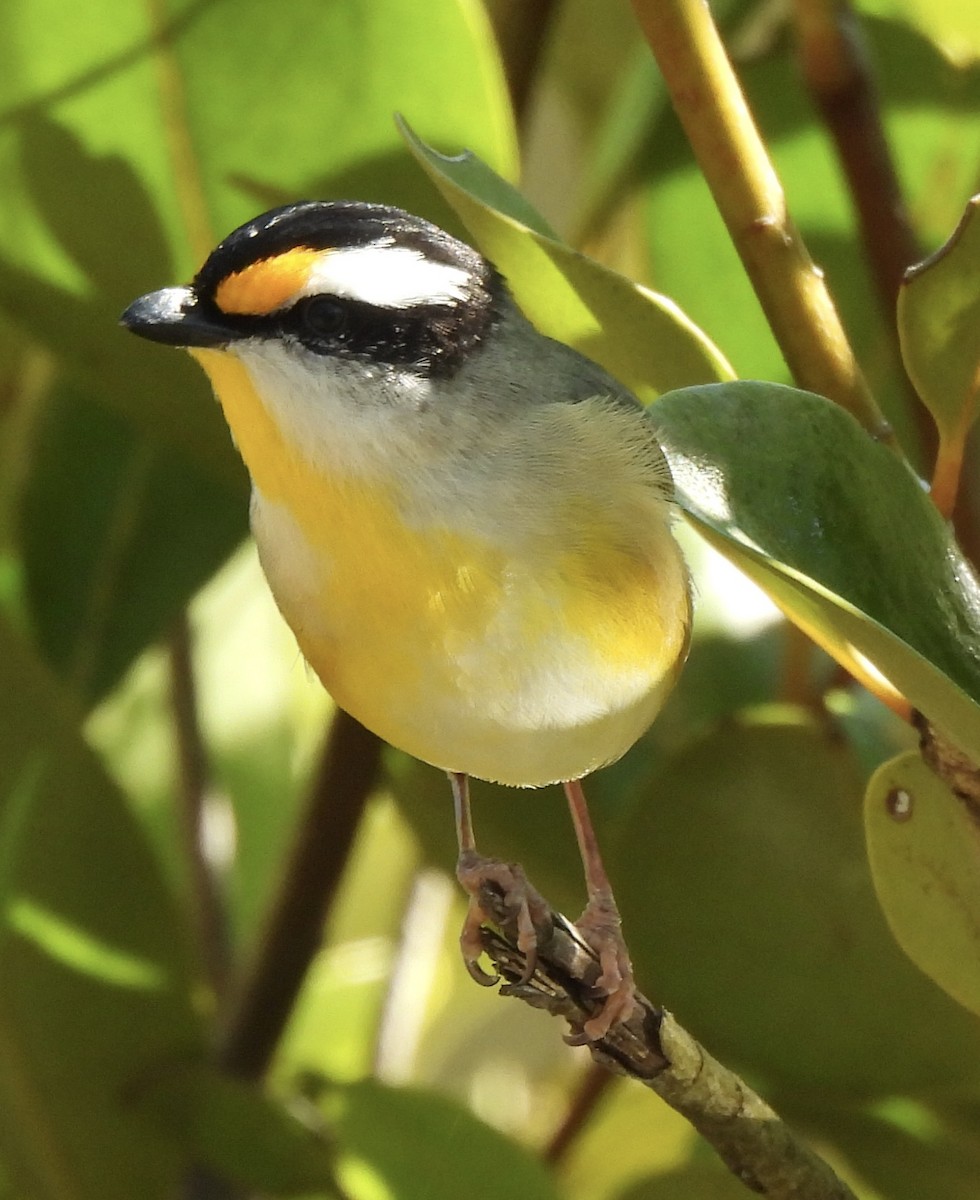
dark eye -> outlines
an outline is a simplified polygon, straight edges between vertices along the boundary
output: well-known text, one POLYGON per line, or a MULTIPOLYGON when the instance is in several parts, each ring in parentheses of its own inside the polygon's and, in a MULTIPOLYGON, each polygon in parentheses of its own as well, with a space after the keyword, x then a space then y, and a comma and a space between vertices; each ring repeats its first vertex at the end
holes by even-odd
POLYGON ((346 308, 342 301, 332 296, 321 295, 308 298, 302 302, 298 313, 303 332, 316 339, 321 340, 335 337, 342 332, 346 322, 346 308))

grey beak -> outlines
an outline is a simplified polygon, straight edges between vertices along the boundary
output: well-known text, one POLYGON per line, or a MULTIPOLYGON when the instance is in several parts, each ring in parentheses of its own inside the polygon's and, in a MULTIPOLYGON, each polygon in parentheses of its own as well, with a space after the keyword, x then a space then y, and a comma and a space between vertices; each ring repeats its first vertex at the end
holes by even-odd
POLYGON ((120 323, 129 330, 149 340, 178 347, 215 347, 225 345, 241 335, 222 320, 220 313, 203 311, 192 288, 181 286, 161 289, 138 298, 121 314, 120 323))

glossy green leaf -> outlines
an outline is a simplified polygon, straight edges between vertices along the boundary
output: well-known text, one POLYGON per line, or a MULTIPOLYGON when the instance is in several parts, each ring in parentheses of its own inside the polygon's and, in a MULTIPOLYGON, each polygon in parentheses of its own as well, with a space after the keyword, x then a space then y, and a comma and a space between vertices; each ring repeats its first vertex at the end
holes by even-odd
POLYGON ((23 492, 20 528, 28 601, 38 640, 47 660, 88 704, 106 693, 145 646, 164 635, 186 602, 247 532, 247 494, 243 471, 239 489, 228 488, 165 444, 151 439, 71 385, 54 389, 33 440, 30 472, 23 492))
POLYGON ((980 823, 914 751, 885 763, 874 775, 868 787, 865 804, 865 824, 870 862, 878 897, 893 934, 913 962, 963 1005, 980 1016, 980 823))
POLYGON ((202 1052, 202 1039, 191 1001, 195 981, 177 907, 165 889, 157 865, 122 797, 77 733, 63 695, 19 639, 0 624, 0 977, 0 1143, 5 1160, 24 1194, 43 1200, 164 1200, 174 1194, 183 1160, 171 1140, 146 1126, 128 1105, 127 1093, 142 1077, 175 1058, 192 1060, 202 1052))
POLYGON ((726 1064, 761 1081, 769 1094, 778 1087, 796 1095, 830 1093, 851 1101, 898 1092, 971 1091, 980 1079, 980 1024, 911 964, 892 938, 876 898, 867 861, 861 815, 864 775, 840 728, 798 709, 769 707, 750 711, 696 740, 645 781, 643 799, 618 846, 607 856, 641 989, 672 1011, 726 1064), (908 1031, 914 1013, 915 1037, 908 1031))
POLYGON ((932 414, 944 438, 960 437, 974 420, 980 405, 980 195, 971 200, 958 226, 946 244, 925 261, 907 272, 898 300, 898 325, 905 366, 919 394, 932 414))
POLYGON ((772 384, 744 382, 683 390, 663 399, 652 413, 673 471, 679 504, 703 535, 764 589, 799 626, 847 668, 868 679, 878 674, 980 762, 980 590, 973 572, 914 476, 891 451, 873 441, 851 416, 821 397, 772 384))
POLYGON ((346 1088, 338 1096, 340 1112, 336 1127, 341 1149, 354 1160, 359 1160, 386 1190, 382 1193, 396 1200, 458 1200, 462 1188, 469 1200, 498 1200, 502 1190, 526 1200, 557 1200, 558 1194, 550 1173, 539 1159, 446 1098, 414 1088, 390 1088, 369 1080, 346 1088))
POLYGON ((399 114, 395 119, 398 130, 417 159, 439 187, 440 180, 436 172, 448 174, 459 189, 478 199, 483 205, 552 241, 557 240, 557 236, 545 220, 515 186, 500 175, 469 149, 452 156, 439 154, 420 140, 404 118, 399 114))
POLYGON ((602 365, 646 402, 670 388, 731 377, 731 371, 721 354, 671 301, 638 285, 541 232, 523 222, 524 205, 516 206, 489 169, 468 152, 451 159, 434 152, 405 126, 405 136, 422 166, 470 231, 484 253, 501 269, 526 316, 545 334, 572 345, 602 365))
POLYGON ((255 1086, 221 1075, 213 1067, 174 1065, 158 1072, 134 1098, 134 1108, 160 1127, 181 1146, 187 1159, 245 1187, 284 1196, 313 1191, 334 1193, 334 1148, 324 1134, 306 1125, 255 1086))

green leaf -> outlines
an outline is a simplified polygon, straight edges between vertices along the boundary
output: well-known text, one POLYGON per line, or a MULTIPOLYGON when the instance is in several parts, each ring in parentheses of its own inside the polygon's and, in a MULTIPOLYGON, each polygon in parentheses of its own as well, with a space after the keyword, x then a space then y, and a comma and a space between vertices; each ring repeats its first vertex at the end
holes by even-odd
POLYGON ((139 652, 162 635, 193 594, 246 533, 247 499, 244 471, 237 489, 229 488, 170 447, 151 439, 71 385, 56 387, 38 423, 22 505, 20 532, 31 617, 47 662, 89 703, 111 689, 139 652))
POLYGON ((865 1097, 944 1090, 973 1093, 980 1078, 980 1024, 912 965, 894 942, 877 901, 868 867, 860 808, 865 776, 840 727, 799 709, 772 706, 748 711, 688 745, 666 765, 648 774, 633 819, 607 861, 641 988, 673 1011, 727 1064, 801 1099, 801 1093, 833 1095, 853 1103, 865 1097))
POLYGON ((502 1192, 529 1200, 557 1200, 558 1194, 551 1175, 540 1159, 488 1126, 449 1099, 415 1088, 390 1088, 369 1080, 347 1087, 337 1095, 340 1111, 336 1129, 342 1149, 376 1176, 392 1200, 458 1200, 462 1188, 469 1200, 498 1200, 502 1192))
POLYGON ((202 1051, 201 1031, 191 1003, 196 981, 177 908, 163 885, 158 866, 125 802, 79 736, 63 695, 19 639, 0 623, 0 1004, 0 1137, 6 1162, 24 1194, 43 1200, 163 1200, 173 1195, 183 1163, 173 1143, 142 1124, 127 1102, 128 1089, 166 1060, 196 1058, 202 1051))
POLYGON ((973 1012, 980 1015, 980 826, 976 816, 956 797, 914 751, 883 764, 871 779, 865 799, 865 824, 870 862, 878 897, 893 934, 910 958, 948 993, 973 1012))
POLYGON ((155 1074, 133 1099, 134 1107, 167 1132, 184 1150, 186 1159, 250 1189, 289 1195, 316 1190, 335 1194, 333 1145, 321 1133, 311 1128, 257 1088, 218 1073, 214 1068, 202 1065, 170 1067, 155 1074))
POLYGON ((847 668, 872 682, 875 671, 945 732, 969 755, 980 762, 980 593, 975 576, 913 474, 889 450, 873 441, 851 416, 821 397, 772 384, 744 382, 683 390, 661 400, 652 413, 673 472, 680 505, 706 539, 764 588, 789 617, 847 668))
POLYGON ((422 166, 478 242, 481 250, 503 273, 524 313, 541 332, 572 345, 607 369, 645 402, 672 388, 731 377, 732 372, 722 355, 670 300, 636 284, 547 235, 540 217, 531 226, 524 220, 528 209, 470 151, 450 159, 432 150, 403 123, 403 134, 422 166))
POLYGON ((935 254, 907 272, 898 299, 898 325, 904 364, 918 392, 932 414, 944 439, 960 439, 975 419, 980 405, 980 195, 969 201, 961 221, 949 240, 935 254))

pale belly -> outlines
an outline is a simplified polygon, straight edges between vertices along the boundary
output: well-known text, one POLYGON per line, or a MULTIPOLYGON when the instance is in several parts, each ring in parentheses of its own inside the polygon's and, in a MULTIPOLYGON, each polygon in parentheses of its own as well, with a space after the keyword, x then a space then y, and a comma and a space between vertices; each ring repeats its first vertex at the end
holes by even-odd
POLYGON ((687 573, 668 527, 650 533, 647 556, 608 554, 600 564, 551 550, 523 559, 447 533, 348 531, 301 528, 286 509, 253 494, 252 524, 271 589, 307 660, 337 703, 388 742, 433 765, 512 785, 533 786, 580 777, 620 757, 653 721, 683 657, 689 620, 687 573))

